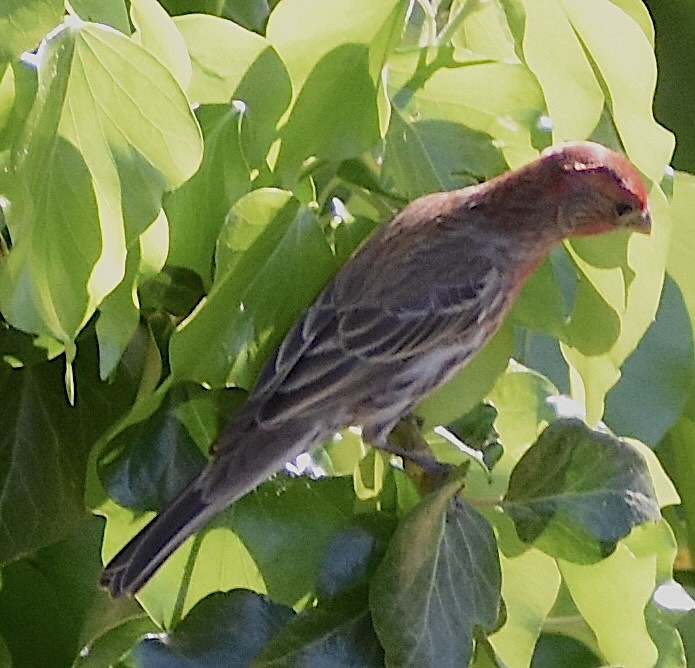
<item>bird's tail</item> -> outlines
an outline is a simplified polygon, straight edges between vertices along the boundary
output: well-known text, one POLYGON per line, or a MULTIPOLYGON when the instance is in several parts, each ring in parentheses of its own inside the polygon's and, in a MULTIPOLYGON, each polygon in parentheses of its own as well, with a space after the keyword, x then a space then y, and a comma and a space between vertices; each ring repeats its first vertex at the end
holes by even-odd
POLYGON ((184 540, 199 529, 221 510, 219 503, 205 500, 200 478, 197 478, 166 508, 157 516, 140 532, 129 541, 107 565, 101 575, 101 585, 115 597, 127 594, 134 594, 143 587, 161 565, 184 540))
POLYGON ((234 425, 225 431, 218 442, 222 446, 214 453, 213 458, 196 478, 107 564, 101 576, 101 584, 115 597, 127 594, 134 594, 141 589, 173 551, 187 538, 205 525, 224 508, 253 489, 318 439, 327 435, 322 432, 318 435, 308 430, 306 424, 298 422, 294 425, 282 424, 282 435, 266 430, 257 432, 235 443, 237 434, 234 425), (307 440, 307 434, 311 434, 312 440, 307 440))

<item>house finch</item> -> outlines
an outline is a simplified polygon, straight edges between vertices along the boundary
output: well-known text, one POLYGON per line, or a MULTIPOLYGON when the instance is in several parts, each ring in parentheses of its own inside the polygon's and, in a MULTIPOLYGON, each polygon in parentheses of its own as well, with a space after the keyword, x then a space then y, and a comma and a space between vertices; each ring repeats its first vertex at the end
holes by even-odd
POLYGON ((203 471, 106 566, 100 581, 115 596, 138 591, 176 547, 234 500, 239 499, 302 452, 322 442, 347 425, 362 425, 366 441, 388 449, 388 435, 400 418, 411 411, 424 396, 445 382, 474 356, 498 328, 527 277, 554 245, 569 237, 596 234, 621 228, 648 234, 651 224, 645 187, 637 171, 622 155, 595 143, 572 143, 544 151, 534 162, 482 184, 451 192, 429 194, 414 201, 370 237, 357 251, 296 322, 267 363, 241 411, 228 424, 211 450, 212 458, 203 471))

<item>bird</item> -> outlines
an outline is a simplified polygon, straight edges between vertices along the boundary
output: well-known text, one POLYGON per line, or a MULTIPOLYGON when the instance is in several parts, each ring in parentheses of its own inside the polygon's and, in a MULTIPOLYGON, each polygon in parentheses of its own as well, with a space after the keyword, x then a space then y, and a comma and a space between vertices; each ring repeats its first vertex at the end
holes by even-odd
POLYGON ((343 428, 359 424, 366 442, 389 450, 389 432, 426 396, 466 365, 498 329, 527 278, 552 248, 566 239, 618 230, 650 234, 651 221, 645 184, 636 168, 622 154, 595 142, 568 142, 544 149, 538 158, 519 168, 462 189, 428 194, 414 200, 363 242, 293 325, 267 361, 241 409, 230 419, 211 448, 209 462, 181 493, 122 548, 104 568, 100 583, 113 597, 136 594, 178 546, 229 505, 255 488, 300 454, 323 443, 343 428))

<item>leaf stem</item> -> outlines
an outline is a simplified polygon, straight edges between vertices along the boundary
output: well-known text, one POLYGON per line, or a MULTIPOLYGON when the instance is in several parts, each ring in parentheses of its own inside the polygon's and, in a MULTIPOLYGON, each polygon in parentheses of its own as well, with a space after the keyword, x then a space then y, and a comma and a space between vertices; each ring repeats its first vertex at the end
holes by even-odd
POLYGON ((450 16, 449 20, 440 33, 436 41, 440 45, 448 44, 451 40, 458 29, 467 16, 477 9, 478 5, 480 4, 480 0, 468 0, 467 2, 463 2, 453 17, 450 16))

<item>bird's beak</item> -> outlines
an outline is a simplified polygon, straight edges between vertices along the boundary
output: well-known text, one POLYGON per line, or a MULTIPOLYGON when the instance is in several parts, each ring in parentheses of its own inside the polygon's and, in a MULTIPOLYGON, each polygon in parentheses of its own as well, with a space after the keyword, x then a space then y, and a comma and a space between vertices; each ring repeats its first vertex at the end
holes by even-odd
POLYGON ((651 234, 652 224, 651 216, 647 208, 639 213, 634 227, 635 231, 646 235, 651 234))

